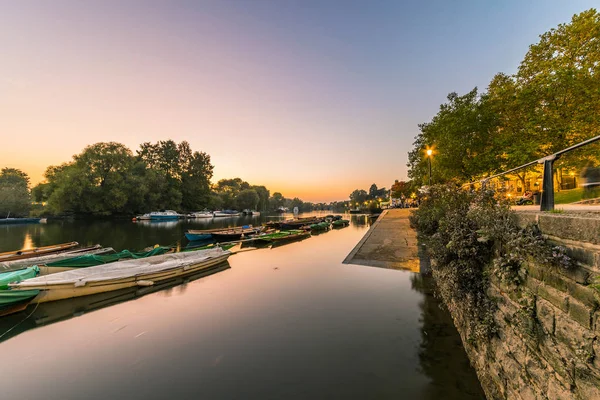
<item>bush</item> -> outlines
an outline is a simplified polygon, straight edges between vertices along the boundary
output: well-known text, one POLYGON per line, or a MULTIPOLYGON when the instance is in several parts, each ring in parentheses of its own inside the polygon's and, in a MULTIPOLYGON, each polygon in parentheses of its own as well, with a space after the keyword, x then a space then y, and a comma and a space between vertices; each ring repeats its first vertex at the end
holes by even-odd
POLYGON ((411 216, 411 225, 417 230, 419 241, 425 245, 432 260, 432 270, 442 296, 451 310, 460 308, 461 312, 471 324, 466 324, 467 333, 472 340, 488 337, 496 331, 493 321, 494 304, 487 296, 490 272, 505 283, 516 286, 522 283, 526 275, 525 262, 529 261, 560 268, 569 268, 573 262, 564 253, 564 249, 547 245, 536 225, 520 228, 505 196, 499 195, 490 190, 469 192, 451 185, 437 185, 429 188, 419 208, 411 216))

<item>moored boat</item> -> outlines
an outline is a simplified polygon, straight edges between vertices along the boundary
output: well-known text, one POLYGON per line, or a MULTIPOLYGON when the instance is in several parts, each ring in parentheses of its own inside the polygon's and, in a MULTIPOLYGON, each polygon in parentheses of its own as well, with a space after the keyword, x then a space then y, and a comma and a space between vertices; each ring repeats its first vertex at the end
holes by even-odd
POLYGON ((116 252, 112 247, 104 248, 100 245, 97 245, 79 249, 69 250, 57 253, 28 258, 19 260, 0 262, 0 270, 15 270, 20 269, 34 265, 63 260, 84 255, 98 255, 112 253, 116 252))
POLYGON ((331 226, 329 222, 324 221, 318 223, 312 224, 309 226, 311 231, 324 231, 329 230, 331 226))
POLYGON ((241 234, 247 235, 260 232, 264 227, 254 227, 251 225, 244 225, 242 226, 203 230, 188 230, 185 234, 186 239, 190 241, 196 241, 207 240, 213 238, 224 240, 236 240, 235 235, 234 238, 226 238, 227 234, 232 234, 241 236, 241 234))
POLYGON ((350 222, 349 220, 341 219, 332 222, 332 226, 335 228, 339 228, 343 227, 348 226, 350 222))
POLYGON ((176 212, 177 211, 169 210, 164 210, 166 211, 152 212, 150 214, 150 220, 159 220, 157 221, 166 220, 173 220, 178 219, 183 216, 176 212))
POLYGON ((295 240, 310 237, 310 231, 298 230, 287 230, 289 231, 284 231, 255 236, 254 239, 258 241, 273 243, 295 240))
POLYGON ((3 218, 5 219, 0 219, 0 225, 20 224, 39 223, 41 222, 42 218, 3 218))
POLYGON ((140 260, 130 260, 74 270, 28 279, 21 282, 9 285, 12 290, 40 290, 39 294, 33 299, 33 303, 39 303, 112 291, 132 287, 147 287, 166 280, 192 274, 214 266, 227 260, 231 252, 218 248, 204 250, 164 254, 140 260))
POLYGON ((213 218, 213 212, 209 211, 203 211, 199 212, 193 212, 189 214, 189 217, 192 218, 213 218))
POLYGON ((259 233, 262 229, 262 227, 253 227, 250 225, 245 225, 245 226, 233 228, 212 232, 212 238, 218 241, 229 241, 238 240, 245 236, 259 233))
POLYGON ((35 257, 48 254, 55 253, 71 249, 79 245, 79 242, 69 242, 67 243, 59 244, 40 247, 16 251, 12 251, 0 253, 0 262, 7 261, 17 260, 35 257))

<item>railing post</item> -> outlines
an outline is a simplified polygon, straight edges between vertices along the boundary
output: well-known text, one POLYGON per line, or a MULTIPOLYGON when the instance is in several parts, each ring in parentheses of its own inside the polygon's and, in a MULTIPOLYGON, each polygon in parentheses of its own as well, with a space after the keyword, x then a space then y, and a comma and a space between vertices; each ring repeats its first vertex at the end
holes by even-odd
POLYGON ((540 210, 543 211, 550 211, 554 210, 554 192, 553 169, 553 162, 559 157, 555 156, 550 156, 543 159, 544 168, 543 171, 542 192, 540 210))

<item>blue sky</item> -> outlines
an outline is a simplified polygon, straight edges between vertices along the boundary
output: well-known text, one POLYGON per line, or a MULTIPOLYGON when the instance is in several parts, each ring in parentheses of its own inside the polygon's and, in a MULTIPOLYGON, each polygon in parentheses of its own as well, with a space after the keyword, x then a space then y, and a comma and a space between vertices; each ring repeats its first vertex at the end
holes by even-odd
POLYGON ((464 93, 476 86, 483 90, 496 72, 514 73, 528 48, 542 33, 595 5, 593 1, 294 1, 287 0, 203 1, 57 1, 4 2, 0 7, 0 44, 5 62, 0 65, 0 105, 7 113, 0 120, 0 139, 26 138, 30 150, 26 155, 4 146, 0 150, 0 165, 25 169, 37 183, 47 165, 63 163, 89 143, 116 140, 134 149, 142 142, 164 139, 188 140, 194 149, 209 152, 215 165, 215 179, 238 176, 254 184, 265 184, 273 191, 313 201, 343 200, 354 188, 368 188, 371 183, 389 188, 394 179, 405 179, 407 154, 418 131, 417 125, 432 118, 450 91, 464 93))

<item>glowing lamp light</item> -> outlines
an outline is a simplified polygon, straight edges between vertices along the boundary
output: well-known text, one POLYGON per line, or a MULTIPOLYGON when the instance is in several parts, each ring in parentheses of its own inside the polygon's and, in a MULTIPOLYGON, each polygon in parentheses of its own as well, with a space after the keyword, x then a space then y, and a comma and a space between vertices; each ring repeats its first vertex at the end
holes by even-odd
POLYGON ((427 149, 426 153, 428 157, 431 157, 432 153, 432 149, 427 149))

